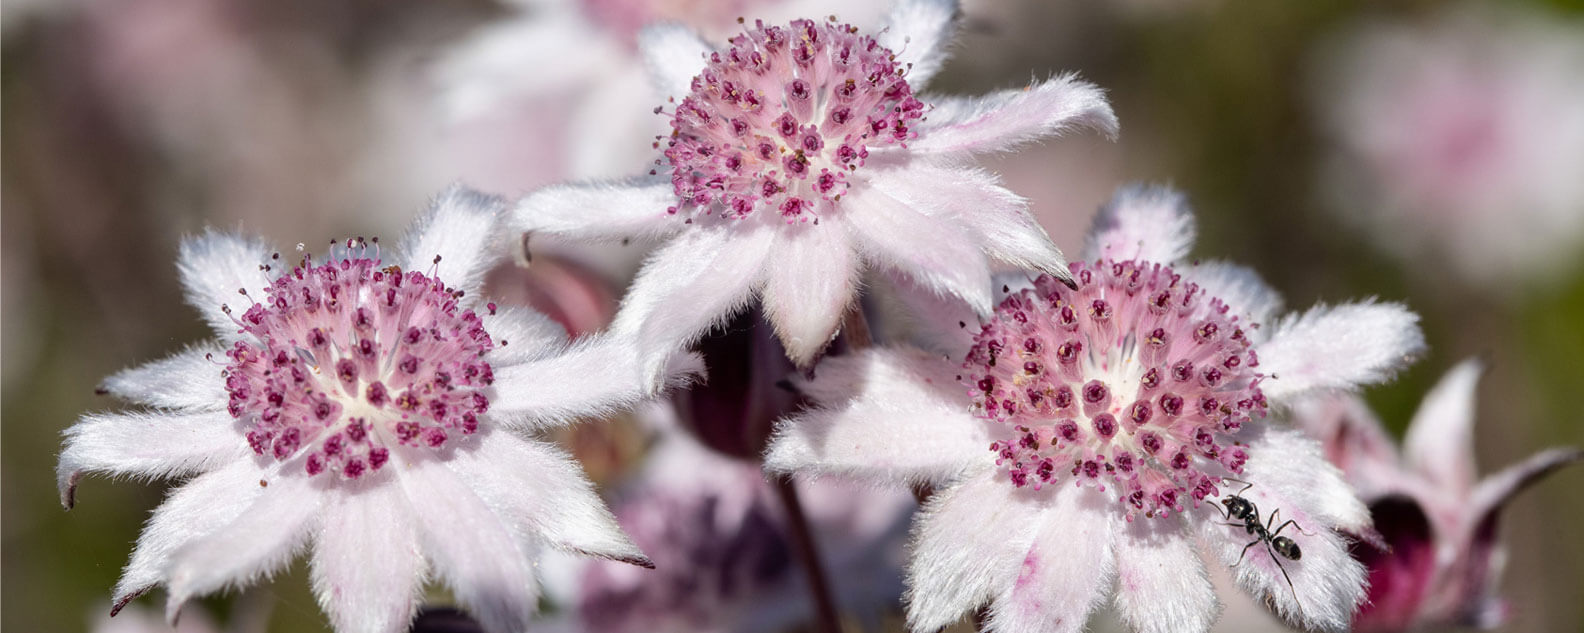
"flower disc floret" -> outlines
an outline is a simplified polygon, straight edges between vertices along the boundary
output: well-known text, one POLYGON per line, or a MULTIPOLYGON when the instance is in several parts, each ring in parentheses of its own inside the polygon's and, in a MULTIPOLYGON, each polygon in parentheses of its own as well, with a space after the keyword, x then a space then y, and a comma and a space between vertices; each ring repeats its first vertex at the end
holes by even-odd
POLYGON ((459 309, 460 293, 429 274, 381 265, 376 255, 360 241, 348 241, 346 256, 315 265, 308 257, 267 286, 263 300, 256 302, 236 320, 247 337, 233 344, 224 377, 232 417, 253 423, 245 437, 254 452, 287 461, 306 451, 302 466, 312 476, 328 470, 353 479, 380 469, 388 460, 391 445, 439 448, 454 434, 474 434, 490 400, 485 391, 493 381, 493 367, 481 357, 496 346, 476 311, 459 309))
POLYGON ((989 446, 1010 483, 1019 487, 1070 482, 1106 490, 1109 481, 1131 518, 1137 513, 1160 517, 1216 494, 1223 477, 1240 473, 1249 454, 1233 437, 1248 420, 1265 415, 1268 405, 1259 387, 1258 359, 1244 328, 1250 326, 1225 304, 1165 265, 1138 261, 1073 263, 1076 291, 1044 275, 1029 289, 1010 294, 975 338, 960 378, 970 390, 976 415, 1004 424, 1004 435, 989 446))
POLYGON ((731 39, 728 51, 712 53, 704 70, 692 80, 691 92, 672 112, 673 130, 663 155, 672 168, 672 183, 680 204, 669 212, 685 209, 710 214, 718 207, 725 218, 743 219, 762 207, 778 213, 788 222, 809 221, 847 192, 849 175, 863 165, 871 147, 902 143, 915 136, 908 123, 923 116, 924 106, 915 96, 892 52, 850 25, 799 19, 787 27, 767 26, 762 22, 731 39))

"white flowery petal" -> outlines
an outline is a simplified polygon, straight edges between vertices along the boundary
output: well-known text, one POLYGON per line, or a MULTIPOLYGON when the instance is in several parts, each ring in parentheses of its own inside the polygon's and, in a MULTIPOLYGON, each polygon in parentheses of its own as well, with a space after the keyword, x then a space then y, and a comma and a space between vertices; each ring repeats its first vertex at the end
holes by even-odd
POLYGON ((195 596, 211 593, 227 586, 242 587, 285 566, 316 529, 323 496, 318 487, 323 483, 298 474, 277 477, 251 485, 267 488, 230 522, 191 542, 171 555, 168 572, 167 619, 174 620, 183 604, 195 596))
POLYGON ((202 344, 193 346, 163 359, 121 371, 105 379, 101 386, 107 393, 133 403, 162 408, 195 411, 209 411, 224 410, 227 397, 222 376, 225 360, 224 349, 212 344, 202 344))
POLYGON ((1366 569, 1350 555, 1347 540, 1333 528, 1353 529, 1359 515, 1365 516, 1364 525, 1368 525, 1367 510, 1347 488, 1339 473, 1320 458, 1314 442, 1291 431, 1271 430, 1251 444, 1249 460, 1241 477, 1254 484, 1245 490, 1223 490, 1223 495, 1236 494, 1252 502, 1273 534, 1289 538, 1300 548, 1300 560, 1286 560, 1249 535, 1240 523, 1230 525, 1212 502, 1193 511, 1202 540, 1228 565, 1233 565, 1238 586, 1269 606, 1276 615, 1299 627, 1327 631, 1347 631, 1356 608, 1365 598, 1366 569))
POLYGON ((690 29, 679 24, 657 24, 643 28, 638 35, 638 45, 656 95, 662 99, 685 96, 690 90, 692 81, 705 67, 713 48, 690 29))
POLYGON ((568 174, 575 179, 620 177, 638 168, 650 168, 656 152, 648 143, 635 143, 632 139, 651 139, 669 130, 662 115, 646 111, 640 116, 634 116, 634 104, 662 103, 664 99, 657 99, 642 69, 621 64, 600 73, 606 79, 595 84, 579 99, 566 124, 568 138, 577 139, 565 149, 568 174))
MULTIPOLYGON (((632 344, 611 334, 600 334, 580 339, 569 349, 558 355, 501 368, 495 371, 495 396, 491 401, 490 415, 508 429, 541 429, 582 419, 603 417, 629 408, 657 391, 657 384, 641 379, 639 361, 632 344)), ((702 359, 694 353, 674 353, 665 365, 658 387, 682 385, 703 373, 702 359)))
POLYGON ((1425 348, 1424 337, 1418 325, 1418 316, 1399 304, 1368 301, 1331 307, 1317 306, 1300 315, 1287 315, 1276 324, 1269 340, 1258 347, 1260 370, 1269 377, 1260 386, 1269 398, 1280 401, 1316 389, 1348 389, 1385 380, 1425 348))
POLYGON ((900 191, 881 191, 888 184, 880 177, 869 187, 856 191, 843 201, 848 213, 845 219, 859 248, 874 265, 900 271, 936 293, 953 295, 965 301, 980 315, 987 315, 991 309, 990 281, 991 271, 985 254, 963 225, 949 218, 932 217, 902 201, 897 195, 911 195, 902 186, 900 191))
POLYGON ((588 26, 589 21, 576 14, 576 7, 569 10, 537 11, 481 29, 467 38, 437 62, 436 71, 439 81, 439 101, 447 118, 456 121, 482 115, 516 95, 546 96, 569 89, 623 61, 629 55, 588 26), (537 64, 532 72, 524 72, 525 61, 554 59, 556 63, 537 64), (565 53, 576 49, 575 56, 565 53))
POLYGON ((1195 219, 1184 195, 1170 188, 1134 185, 1121 188, 1096 216, 1086 239, 1083 258, 1090 261, 1103 257, 1117 261, 1140 260, 1165 264, 1177 262, 1186 257, 1194 243, 1196 235, 1195 219))
POLYGON ((990 438, 982 421, 973 418, 962 401, 961 389, 952 372, 952 365, 927 352, 895 348, 873 348, 857 354, 825 359, 818 367, 813 381, 794 379, 794 387, 823 407, 806 411, 781 423, 765 455, 765 468, 770 472, 854 477, 880 482, 907 482, 943 485, 987 464, 990 438))
POLYGON ((1474 489, 1468 503, 1469 513, 1476 520, 1468 522, 1468 528, 1473 529, 1482 524, 1518 492, 1552 472, 1566 465, 1584 461, 1584 451, 1574 448, 1553 448, 1539 452, 1520 462, 1482 479, 1474 489))
POLYGON ((525 631, 536 606, 538 586, 519 536, 510 531, 506 522, 485 503, 474 490, 443 462, 430 455, 398 455, 404 451, 393 451, 392 466, 404 469, 397 478, 416 516, 420 543, 431 561, 433 571, 449 585, 460 602, 490 632, 525 631))
POLYGON ((960 8, 957 0, 899 0, 892 7, 887 19, 887 28, 875 36, 879 43, 895 53, 897 62, 909 70, 905 76, 914 90, 926 85, 946 61, 951 38, 956 29, 954 23, 960 8))
POLYGON ((273 278, 272 272, 264 270, 264 266, 272 264, 273 249, 262 241, 210 230, 199 236, 187 238, 182 241, 178 258, 179 273, 189 304, 199 312, 224 342, 240 339, 240 327, 232 316, 223 312, 223 306, 231 306, 238 317, 252 302, 238 292, 244 288, 256 298, 262 296, 262 291, 273 278))
POLYGON ((961 358, 966 355, 981 327, 979 316, 958 297, 936 294, 896 271, 879 271, 881 282, 874 286, 874 296, 882 316, 874 324, 879 339, 910 342, 948 358, 961 358))
POLYGON ((1061 280, 1072 279, 1066 260, 1044 230, 1027 211, 1028 202, 1005 188, 997 176, 982 169, 911 164, 906 167, 877 173, 874 177, 884 182, 878 186, 900 201, 933 217, 953 220, 970 231, 991 259, 1014 268, 1049 274, 1061 280))
POLYGON ((1115 605, 1123 621, 1134 631, 1141 633, 1191 633, 1209 630, 1220 609, 1214 588, 1206 569, 1191 540, 1183 536, 1186 528, 1180 515, 1137 520, 1119 528, 1121 533, 1115 543, 1117 583, 1115 605))
POLYGON ((490 333, 497 346, 486 355, 486 359, 499 368, 549 357, 563 350, 568 342, 565 328, 550 318, 532 309, 515 306, 499 306, 495 314, 484 314, 481 318, 486 331, 490 333))
POLYGON ((312 582, 319 605, 329 614, 337 632, 398 633, 406 631, 416 612, 425 571, 414 520, 400 492, 388 481, 363 481, 333 493, 326 506, 311 557, 312 582))
POLYGON ((857 296, 858 275, 861 266, 845 231, 833 223, 787 227, 786 234, 776 240, 764 266, 763 310, 791 359, 799 367, 811 366, 818 355, 835 336, 842 315, 857 296))
POLYGON ((1474 471, 1473 432, 1476 387, 1485 366, 1479 359, 1466 359, 1446 373, 1426 396, 1410 422, 1403 443, 1403 454, 1406 465, 1426 478, 1435 487, 1464 498, 1472 491, 1477 476, 1474 471))
POLYGON ((507 250, 493 243, 501 238, 499 220, 506 206, 506 201, 454 184, 433 199, 428 210, 411 225, 401 243, 399 260, 404 270, 432 271, 447 285, 473 296, 481 286, 484 275, 507 250))
POLYGON ((615 242, 629 239, 646 240, 666 236, 684 227, 683 223, 666 211, 677 203, 673 187, 667 179, 644 177, 634 179, 551 185, 537 190, 520 200, 508 215, 506 225, 511 232, 582 241, 615 242))
POLYGON ((167 579, 166 571, 173 554, 195 540, 204 537, 229 524, 253 503, 265 489, 256 483, 267 473, 248 460, 237 460, 220 469, 199 476, 173 490, 154 512, 141 534, 114 592, 112 613, 167 579))
POLYGON ((1016 489, 989 475, 970 478, 958 486, 936 491, 916 519, 908 571, 908 588, 905 599, 908 630, 918 633, 938 631, 994 597, 1001 588, 1013 582, 1035 536, 1042 515, 1037 505, 1015 495, 1016 489))
POLYGON ((918 137, 906 145, 911 152, 960 156, 989 152, 1010 150, 1021 144, 1064 133, 1076 127, 1089 127, 1114 137, 1118 128, 1117 120, 1100 89, 1069 74, 1023 88, 1006 90, 979 97, 923 97, 924 101, 932 105, 925 121, 916 126, 918 137))
POLYGON ((223 411, 182 414, 169 414, 154 412, 87 415, 65 431, 65 448, 60 455, 57 467, 57 480, 63 506, 69 509, 74 505, 76 483, 83 473, 98 473, 154 479, 181 476, 215 469, 222 465, 251 456, 247 444, 239 435, 229 414, 223 411))
POLYGON ((708 228, 700 227, 681 235, 656 251, 635 279, 610 330, 638 342, 644 376, 654 376, 675 350, 683 348, 745 306, 753 297, 762 277, 762 270, 778 231, 771 226, 754 230, 732 230, 728 227, 708 228))
POLYGON ((465 479, 471 482, 480 496, 524 535, 534 535, 545 543, 562 550, 587 556, 595 556, 652 568, 653 564, 621 530, 614 517, 597 494, 577 462, 551 445, 524 440, 502 433, 488 442, 481 442, 475 450, 459 452, 451 466, 465 479))
POLYGON ((1256 341, 1264 340, 1264 336, 1283 307, 1283 300, 1280 294, 1264 282, 1257 272, 1250 268, 1224 261, 1211 261, 1187 266, 1183 271, 1184 276, 1205 289, 1208 296, 1222 299, 1231 309, 1243 315, 1251 322, 1263 326, 1255 330, 1249 330, 1249 336, 1256 341))
POLYGON ((1022 560, 1015 579, 1002 590, 992 603, 986 628, 997 633, 1076 633, 1084 630, 1089 614, 1103 599, 1111 586, 1114 569, 1113 545, 1116 540, 1114 500, 1091 488, 1064 487, 1057 490, 1039 520, 1040 529, 1022 560))

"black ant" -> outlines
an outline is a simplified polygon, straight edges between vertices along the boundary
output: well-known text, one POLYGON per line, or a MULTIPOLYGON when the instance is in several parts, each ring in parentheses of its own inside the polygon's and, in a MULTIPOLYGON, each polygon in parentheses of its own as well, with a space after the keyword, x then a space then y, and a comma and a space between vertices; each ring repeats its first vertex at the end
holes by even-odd
POLYGON ((1253 535, 1255 539, 1246 545, 1234 566, 1241 564, 1248 550, 1256 545, 1264 544, 1273 561, 1282 573, 1292 592, 1296 604, 1301 608, 1293 583, 1281 562, 1282 557, 1294 562, 1301 558, 1302 552, 1297 543, 1288 537, 1278 535, 1288 526, 1293 525, 1302 533, 1302 528, 1293 520, 1289 519, 1272 531, 1269 526, 1277 520, 1280 509, 1273 511, 1268 521, 1262 524, 1257 506, 1251 501, 1239 495, 1253 486, 1252 483, 1231 479, 1228 480, 1247 484, 1235 494, 1229 496, 1221 501, 1225 508, 1225 518, 1243 522, 1241 523, 1229 522, 1224 525, 1244 528, 1247 534, 1253 535))

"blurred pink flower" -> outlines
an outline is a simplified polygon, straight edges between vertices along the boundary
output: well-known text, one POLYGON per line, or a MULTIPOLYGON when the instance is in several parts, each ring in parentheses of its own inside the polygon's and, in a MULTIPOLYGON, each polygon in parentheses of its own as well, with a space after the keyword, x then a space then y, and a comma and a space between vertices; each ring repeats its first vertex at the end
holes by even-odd
POLYGON ((696 29, 712 39, 725 38, 743 16, 780 22, 804 15, 826 15, 838 10, 845 20, 871 25, 884 3, 873 0, 520 0, 513 17, 479 29, 445 52, 432 69, 431 104, 442 135, 454 150, 443 153, 462 162, 462 172, 452 176, 495 191, 521 191, 553 180, 618 177, 645 168, 653 158, 652 140, 668 131, 666 119, 651 112, 667 95, 656 94, 644 74, 644 61, 638 52, 640 29, 655 23, 677 23, 696 29))
MULTIPOLYGON (((1408 259, 1431 253, 1469 280, 1491 283, 1548 276, 1577 264, 1584 249, 1584 179, 1578 176, 1584 161, 1584 20, 1523 12, 1512 5, 1476 10, 1453 10, 1423 24, 1372 22, 1344 34, 1321 53, 1322 72, 1315 95, 1323 124, 1336 145, 1327 169, 1326 189, 1333 207, 1362 226, 1378 246, 1408 259)), ((1443 268, 1425 267, 1433 275, 1443 268)))
POLYGON ((1111 592, 1125 624, 1138 631, 1205 631, 1219 610, 1199 549, 1234 567, 1238 584, 1289 622, 1310 629, 1344 631, 1364 593, 1364 568, 1349 557, 1343 531, 1370 533, 1368 512, 1308 437, 1262 424, 1266 410, 1304 394, 1384 381, 1424 345, 1415 316, 1399 305, 1361 302, 1277 317, 1281 298, 1248 269, 1221 262, 1186 264, 1195 233, 1193 217, 1178 194, 1162 190, 1127 189, 1096 218, 1082 262, 1072 264, 1076 290, 1043 275, 1025 289, 1002 288, 1005 298, 983 328, 969 325, 968 316, 951 318, 934 351, 885 347, 824 360, 798 388, 819 406, 783 422, 764 460, 770 472, 854 477, 897 486, 929 485, 936 491, 916 524, 908 576, 908 623, 912 632, 934 631, 989 602, 987 630, 1003 633, 1081 630, 1095 606, 1111 592), (1226 524, 1234 495, 1257 505, 1272 531, 1290 518, 1300 527, 1279 532, 1297 545, 1292 554, 1278 557, 1240 524, 1226 524))
MULTIPOLYGON (((630 486, 617 492, 613 507, 619 522, 636 543, 654 557, 655 569, 630 573, 626 566, 582 559, 548 576, 547 591, 565 601, 570 613, 559 625, 569 630, 608 633, 744 633, 784 631, 813 617, 781 503, 756 465, 711 452, 687 435, 668 427, 659 434, 656 446, 630 486)), ((835 482, 800 482, 796 484, 840 608, 852 614, 876 616, 901 596, 901 548, 908 514, 915 505, 910 494, 835 482)))
MULTIPOLYGON (((107 378, 102 389, 146 409, 88 415, 68 429, 57 469, 62 504, 71 509, 83 474, 159 478, 191 476, 152 514, 116 589, 112 614, 159 584, 168 587, 167 617, 173 619, 188 600, 275 573, 310 543, 314 590, 338 631, 404 631, 412 619, 422 583, 433 574, 492 632, 520 631, 538 604, 533 560, 542 546, 645 565, 650 563, 621 531, 574 461, 548 444, 519 435, 631 407, 654 391, 634 380, 632 345, 606 336, 568 344, 561 328, 538 313, 484 303, 478 290, 494 256, 503 201, 455 188, 441 195, 393 252, 355 240, 335 246, 321 263, 305 254, 295 267, 261 242, 214 232, 184 241, 178 262, 188 299, 213 327, 217 339, 107 378)), ((681 356, 673 379, 697 371, 696 358, 681 356)))
POLYGON ((1341 468, 1346 479, 1369 505, 1376 527, 1390 551, 1365 542, 1356 544, 1355 553, 1370 569, 1369 599, 1355 618, 1355 629, 1362 631, 1401 631, 1445 627, 1496 628, 1505 619, 1505 607, 1495 591, 1504 555, 1495 538, 1501 509, 1515 494, 1554 470, 1584 458, 1584 452, 1571 448, 1550 448, 1485 478, 1476 478, 1473 437, 1476 385, 1483 368, 1479 361, 1467 360, 1453 368, 1428 395, 1410 423, 1400 454, 1375 416, 1357 396, 1329 395, 1306 401, 1294 407, 1294 422, 1323 443, 1328 459, 1341 468))

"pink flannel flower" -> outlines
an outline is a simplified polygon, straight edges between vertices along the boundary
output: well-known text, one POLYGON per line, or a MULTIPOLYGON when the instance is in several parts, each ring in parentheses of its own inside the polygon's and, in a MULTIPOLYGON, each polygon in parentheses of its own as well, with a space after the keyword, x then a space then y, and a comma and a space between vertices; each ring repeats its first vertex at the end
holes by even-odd
POLYGON ((982 328, 951 318, 950 331, 936 337, 936 351, 886 347, 825 360, 799 387, 818 407, 783 422, 766 456, 766 468, 774 472, 850 476, 905 486, 928 485, 935 491, 914 527, 907 611, 911 631, 934 631, 989 602, 986 629, 1003 633, 1082 630, 1091 610, 1115 587, 1115 605, 1126 624, 1138 631, 1206 631, 1220 608, 1195 543, 1233 567, 1238 584, 1291 623, 1311 629, 1344 630, 1364 594, 1365 569, 1350 557, 1343 532, 1370 534, 1369 514, 1310 438, 1262 423, 1269 409, 1310 391, 1351 388, 1385 379, 1424 345, 1414 315, 1397 305, 1369 302, 1323 307, 1276 319, 1280 298, 1251 271, 1227 263, 1183 264, 1193 238, 1193 220, 1180 197, 1164 190, 1126 190, 1100 212, 1082 262, 1071 264, 1076 289, 1042 275, 1027 288, 1004 288, 1006 297, 982 328))
POLYGON ((1584 458, 1584 452, 1574 448, 1549 448, 1483 479, 1477 478, 1473 448, 1475 390, 1483 365, 1472 358, 1453 368, 1427 396, 1410 423, 1400 454, 1373 413, 1354 395, 1332 395, 1308 399, 1294 408, 1294 422, 1323 443, 1327 455, 1368 505, 1387 549, 1359 542, 1355 551, 1370 570, 1369 598, 1353 623, 1359 631, 1402 631, 1444 627, 1496 628, 1505 620, 1506 606, 1494 592, 1503 554, 1496 541, 1500 511, 1518 492, 1556 469, 1584 458))
MULTIPOLYGON (((260 242, 213 232, 183 242, 178 264, 188 300, 213 325, 217 339, 107 378, 102 390, 145 408, 125 412, 88 414, 68 430, 57 470, 63 505, 73 507, 78 480, 85 472, 145 478, 188 477, 151 516, 116 589, 112 614, 155 586, 166 586, 170 618, 192 597, 250 583, 281 568, 308 546, 315 592, 338 631, 404 631, 413 617, 424 579, 437 576, 490 631, 521 631, 536 607, 535 557, 540 546, 648 565, 648 559, 621 531, 574 461, 549 445, 518 434, 626 408, 654 390, 625 380, 634 375, 632 346, 604 336, 569 344, 560 326, 535 312, 482 302, 476 292, 493 260, 503 201, 455 188, 440 196, 392 254, 360 239, 337 243, 323 259, 305 255, 294 265, 260 242)), ((680 356, 676 368, 690 370, 696 359, 680 356)))
POLYGON ((1017 197, 986 172, 961 165, 965 159, 1082 126, 1113 132, 1117 124, 1099 89, 1067 76, 978 98, 924 96, 917 92, 942 65, 958 6, 949 0, 902 0, 890 14, 890 27, 871 34, 835 21, 798 20, 788 25, 754 24, 715 50, 680 28, 654 28, 642 40, 654 79, 674 101, 661 109, 671 117, 672 133, 654 144, 663 153, 651 175, 624 181, 552 186, 522 200, 511 225, 537 239, 607 240, 665 238, 636 280, 613 329, 637 336, 651 362, 699 335, 757 297, 793 361, 807 367, 835 335, 841 316, 856 297, 860 273, 871 265, 903 272, 937 294, 957 296, 986 316, 994 305, 989 281, 993 264, 1039 270, 1066 280, 1065 260, 1017 197))

